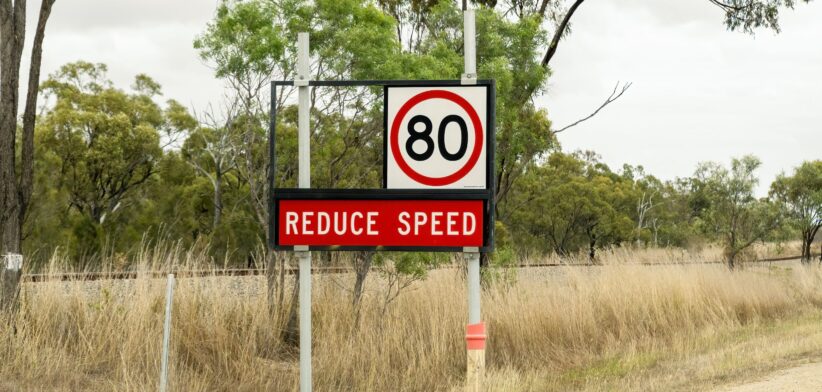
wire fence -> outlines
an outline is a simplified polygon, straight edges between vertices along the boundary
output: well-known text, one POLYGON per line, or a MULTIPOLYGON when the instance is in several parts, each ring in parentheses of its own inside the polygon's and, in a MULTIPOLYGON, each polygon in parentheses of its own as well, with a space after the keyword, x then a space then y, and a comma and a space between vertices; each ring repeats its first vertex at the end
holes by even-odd
MULTIPOLYGON (((83 281, 106 280, 122 280, 142 278, 155 279, 163 278, 172 272, 178 278, 259 276, 267 274, 265 268, 227 268, 225 269, 178 269, 151 271, 120 271, 26 274, 22 278, 23 282, 31 283, 51 281, 83 281)), ((553 263, 519 263, 513 267, 518 268, 584 267, 601 267, 601 264, 579 263, 567 263, 555 262, 553 263)), ((724 261, 688 261, 686 262, 649 262, 625 263, 629 265, 655 266, 674 265, 699 265, 724 264, 724 261)), ((342 274, 355 272, 354 267, 340 266, 318 266, 312 268, 312 274, 342 274)), ((801 259, 801 255, 750 260, 746 263, 767 263, 796 260, 801 259)), ((286 267, 285 275, 298 275, 298 267, 286 267)), ((435 268, 436 269, 448 269, 459 268, 459 265, 451 264, 435 268)), ((818 259, 820 255, 812 255, 811 259, 818 259)))

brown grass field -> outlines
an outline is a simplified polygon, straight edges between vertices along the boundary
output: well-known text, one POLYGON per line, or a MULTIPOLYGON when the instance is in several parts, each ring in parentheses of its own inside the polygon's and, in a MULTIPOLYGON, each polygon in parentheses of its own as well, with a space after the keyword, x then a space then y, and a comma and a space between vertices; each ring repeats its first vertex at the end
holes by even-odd
MULTIPOLYGON (((523 268, 514 272, 516 278, 488 286, 483 295, 483 318, 488 324, 487 391, 641 390, 645 391, 706 390, 733 383, 761 372, 822 357, 822 269, 815 264, 807 268, 795 262, 751 264, 732 272, 720 265, 693 264, 719 255, 715 248, 700 251, 616 249, 602 254, 602 267, 523 268), (677 261, 680 265, 642 266, 634 262, 677 261)), ((25 283, 20 311, 11 321, 7 315, 0 324, 0 391, 156 390, 159 375, 165 280, 141 278, 125 280, 25 283)), ((433 271, 401 292, 394 301, 385 303, 390 286, 385 275, 375 270, 369 277, 359 323, 354 322, 350 290, 354 277, 344 274, 315 276, 313 312, 314 330, 314 386, 317 391, 461 391, 465 365, 463 333, 466 321, 465 284, 460 268, 433 271)), ((268 314, 263 277, 210 277, 180 279, 175 292, 171 360, 171 391, 296 391, 298 382, 297 350, 280 340, 282 326, 268 314)), ((196 263, 198 255, 173 249, 142 253, 144 270, 162 269, 165 264, 196 263)), ((50 271, 61 271, 59 259, 54 261, 50 271)), ((759 251, 775 253, 771 247, 759 251)))

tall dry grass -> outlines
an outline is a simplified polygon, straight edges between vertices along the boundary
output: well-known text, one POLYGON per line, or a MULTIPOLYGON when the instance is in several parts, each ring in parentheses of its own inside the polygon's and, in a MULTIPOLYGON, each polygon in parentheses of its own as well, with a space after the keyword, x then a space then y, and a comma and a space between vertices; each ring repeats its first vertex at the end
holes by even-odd
MULTIPOLYGON (((812 311, 822 305, 822 273, 819 269, 751 267, 735 273, 716 265, 638 266, 613 262, 601 267, 530 268, 521 270, 517 282, 488 288, 483 295, 483 317, 489 328, 488 367, 492 390, 562 390, 586 381, 567 376, 576 370, 609 358, 688 345, 707 334, 721 334, 748 325, 786 319, 812 311)), ((13 320, 0 321, 0 389, 61 390, 155 390, 159 373, 165 280, 144 277, 122 281, 26 283, 22 291, 22 306, 13 320)), ((314 384, 317 391, 437 391, 459 389, 465 367, 463 333, 466 321, 465 284, 458 269, 434 271, 426 280, 414 284, 386 306, 386 282, 377 272, 369 278, 358 323, 353 316, 350 292, 353 276, 331 275, 315 277, 314 326, 314 384)), ((263 277, 179 279, 174 298, 171 381, 172 391, 220 391, 296 390, 298 385, 297 350, 280 339, 283 326, 268 315, 263 277)), ((144 268, 158 268, 168 264, 196 263, 199 254, 170 249, 143 254, 144 268)), ((60 261, 53 262, 52 270, 60 269, 60 261)))

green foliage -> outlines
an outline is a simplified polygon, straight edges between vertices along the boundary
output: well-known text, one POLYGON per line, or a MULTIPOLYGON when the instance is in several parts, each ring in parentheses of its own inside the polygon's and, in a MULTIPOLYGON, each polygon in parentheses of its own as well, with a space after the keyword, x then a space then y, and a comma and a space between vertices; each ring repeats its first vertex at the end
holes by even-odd
MULTIPOLYGON (((153 101, 160 92, 160 85, 144 75, 137 76, 134 86, 135 90, 132 94, 115 88, 107 78, 105 65, 80 62, 65 65, 43 83, 43 91, 55 103, 39 121, 38 138, 41 156, 38 166, 36 200, 53 202, 62 201, 71 214, 60 218, 63 227, 72 227, 70 235, 54 233, 54 229, 42 230, 43 234, 49 233, 56 234, 54 238, 73 238, 68 247, 74 255, 100 253, 115 234, 124 234, 113 227, 124 227, 109 221, 144 201, 134 197, 138 190, 152 180, 157 171, 157 163, 163 159, 161 140, 193 127, 194 121, 180 104, 170 100, 165 110, 153 101)), ((138 242, 142 233, 134 233, 122 239, 138 242)), ((41 210, 34 215, 42 214, 49 207, 43 206, 41 210)), ((131 229, 139 230, 140 225, 131 225, 131 229)))
POLYGON ((822 161, 817 160, 804 163, 795 169, 793 176, 780 175, 771 185, 770 195, 782 208, 790 226, 801 234, 803 258, 806 262, 810 259, 811 253, 810 247, 822 225, 822 161))
POLYGON ((544 164, 534 166, 525 175, 512 196, 512 202, 506 205, 501 214, 501 219, 510 221, 509 225, 516 228, 528 238, 532 244, 543 252, 549 250, 561 255, 568 255, 586 247, 592 260, 598 247, 620 244, 633 239, 633 221, 630 217, 633 202, 637 197, 633 182, 610 171, 607 166, 599 162, 592 155, 553 153, 544 164))
POLYGON ((785 9, 793 9, 796 3, 801 2, 807 3, 811 0, 709 0, 725 11, 725 23, 729 30, 741 30, 747 33, 752 33, 754 29, 762 27, 771 29, 779 33, 780 29, 779 20, 780 10, 785 9))
MULTIPOLYGON (((214 18, 194 41, 194 47, 231 89, 227 113, 196 119, 176 100, 158 104, 162 86, 144 74, 137 75, 129 92, 116 88, 106 77, 106 65, 83 62, 67 64, 42 84, 48 104, 36 133, 35 191, 25 233, 27 251, 42 250, 43 255, 60 246, 73 256, 125 251, 142 243, 169 237, 187 246, 209 242, 215 262, 247 263, 266 239, 269 174, 280 187, 297 185, 297 110, 292 101, 293 90, 282 88, 273 104, 277 112, 277 173, 268 173, 269 81, 294 78, 297 32, 311 31, 312 80, 416 79, 458 79, 463 71, 462 14, 457 2, 446 0, 221 0, 214 18)), ((550 252, 567 255, 584 251, 594 260, 597 248, 626 245, 685 246, 692 242, 717 240, 727 244, 729 256, 737 254, 751 242, 768 236, 776 222, 776 204, 754 198, 756 159, 735 160, 730 170, 715 164, 704 164, 693 177, 664 182, 632 165, 615 172, 591 153, 563 153, 553 133, 549 113, 533 103, 545 91, 551 69, 540 64, 554 24, 565 10, 564 2, 551 2, 543 15, 539 13, 540 3, 531 0, 512 2, 477 1, 478 77, 496 80, 497 253, 489 259, 503 271, 520 256, 550 252)), ((312 90, 312 186, 335 188, 379 188, 382 178, 382 89, 343 87, 312 90)), ((819 206, 819 161, 803 165, 792 177, 779 177, 770 194, 791 222, 783 231, 802 231, 820 220, 804 213, 813 205, 819 206)), ((725 9, 728 27, 745 31, 764 26, 778 30, 778 11, 795 6, 793 0, 736 1, 714 2, 725 9)), ((443 254, 391 253, 393 271, 417 278, 430 267, 448 260, 443 254)), ((386 261, 379 254, 374 260, 377 265, 386 261)))
POLYGON ((704 163, 697 170, 695 177, 699 192, 704 194, 709 206, 701 214, 701 227, 704 233, 720 238, 725 247, 725 253, 729 267, 733 268, 736 256, 755 242, 764 239, 780 225, 780 216, 777 206, 767 200, 760 200, 754 197, 754 190, 758 182, 755 171, 762 164, 757 157, 745 156, 738 159, 733 159, 730 170, 716 163, 704 163))
POLYGON ((198 37, 194 43, 194 47, 199 50, 202 59, 216 63, 216 73, 218 77, 241 74, 250 70, 257 73, 269 73, 284 59, 286 42, 289 37, 285 35, 282 26, 271 22, 279 19, 280 13, 276 4, 269 1, 256 1, 252 2, 228 0, 218 5, 215 19, 208 24, 206 33, 198 37))

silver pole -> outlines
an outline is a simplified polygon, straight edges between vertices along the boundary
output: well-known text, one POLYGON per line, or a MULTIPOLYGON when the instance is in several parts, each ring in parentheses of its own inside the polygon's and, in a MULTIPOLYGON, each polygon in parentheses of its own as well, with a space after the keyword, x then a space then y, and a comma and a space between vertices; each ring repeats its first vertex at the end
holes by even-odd
MULTIPOLYGON (((298 181, 300 188, 310 188, 310 125, 309 121, 310 101, 308 82, 310 78, 309 33, 298 33, 298 40, 297 79, 294 84, 298 87, 298 181)), ((299 299, 300 331, 300 392, 308 392, 312 391, 311 336, 311 254, 307 246, 295 247, 299 258, 299 282, 300 286, 299 299)))
POLYGON ((300 319, 300 392, 312 392, 312 366, 311 361, 312 355, 311 351, 312 333, 311 328, 312 324, 311 317, 311 255, 309 251, 299 252, 299 272, 300 290, 299 295, 300 319))
POLYGON ((465 253, 467 260, 468 311, 468 324, 475 324, 480 323, 481 319, 480 307, 480 295, 481 291, 480 280, 480 254, 476 252, 465 253))
POLYGON ((464 11, 464 62, 465 72, 462 76, 462 84, 476 84, 477 79, 476 60, 476 40, 475 17, 475 11, 471 9, 464 11))
POLYGON ((173 297, 173 293, 175 281, 174 274, 168 274, 167 286, 166 303, 164 327, 163 340, 163 347, 160 383, 160 392, 166 392, 168 384, 168 364, 170 340, 173 297))
POLYGON ((310 131, 309 126, 310 96, 308 83, 310 74, 309 61, 309 37, 308 33, 298 33, 298 42, 297 79, 294 86, 298 86, 298 153, 299 157, 298 182, 300 188, 310 188, 310 131))
MULTIPOLYGON (((468 264, 467 267, 469 318, 469 324, 473 324, 480 323, 481 319, 480 312, 480 256, 478 248, 464 248, 464 254, 468 264)), ((462 84, 476 84, 477 79, 476 64, 476 40, 475 17, 475 10, 469 9, 464 11, 464 58, 465 72, 462 76, 462 84)))
MULTIPOLYGON (((468 323, 466 327, 467 360, 466 391, 478 392, 482 390, 482 379, 485 365, 485 327, 481 320, 480 254, 478 247, 471 248, 465 247, 463 250, 467 265, 468 323)), ((476 85, 477 81, 476 56, 476 41, 475 14, 474 10, 464 10, 464 63, 465 69, 461 79, 461 85, 476 85)))

